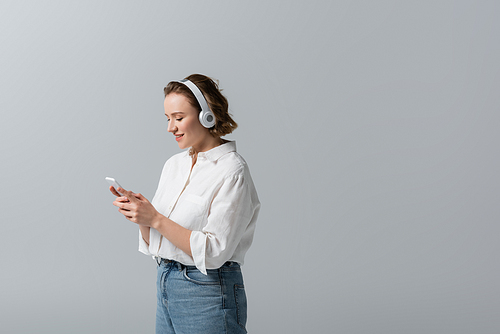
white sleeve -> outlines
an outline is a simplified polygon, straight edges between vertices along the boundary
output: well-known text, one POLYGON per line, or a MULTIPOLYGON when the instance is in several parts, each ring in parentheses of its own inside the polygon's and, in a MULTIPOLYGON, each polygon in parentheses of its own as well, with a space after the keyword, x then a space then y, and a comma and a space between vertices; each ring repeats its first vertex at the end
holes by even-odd
POLYGON ((253 203, 252 190, 243 175, 236 175, 225 180, 225 181, 214 198, 210 207, 207 225, 200 231, 192 231, 190 239, 191 250, 192 256, 196 266, 202 273, 206 274, 206 268, 218 268, 231 258, 234 252, 252 219, 257 205, 253 203))
POLYGON ((152 255, 149 251, 149 247, 147 243, 144 240, 140 228, 139 231, 139 248, 138 250, 142 253, 146 255, 152 255))
MULTIPOLYGON (((164 182, 164 178, 168 175, 168 167, 169 169, 171 159, 168 159, 165 163, 162 169, 162 173, 161 173, 157 188, 153 197, 151 201, 151 203, 157 210, 156 205, 156 201, 157 197, 161 190, 161 186, 164 182)), ((144 240, 140 228, 139 231, 139 244, 138 251, 146 255, 153 256, 153 255, 149 250, 149 246, 144 240)), ((151 242, 151 232, 149 237, 150 244, 151 242)))

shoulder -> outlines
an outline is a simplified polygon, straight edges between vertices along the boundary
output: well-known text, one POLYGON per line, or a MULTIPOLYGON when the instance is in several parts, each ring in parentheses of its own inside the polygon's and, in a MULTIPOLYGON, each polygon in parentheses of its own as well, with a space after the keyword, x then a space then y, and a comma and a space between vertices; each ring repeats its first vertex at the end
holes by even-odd
POLYGON ((227 177, 236 176, 240 176, 244 175, 246 170, 248 170, 248 166, 246 162, 242 156, 238 153, 234 151, 225 154, 218 159, 217 163, 218 167, 223 168, 227 177))
POLYGON ((218 162, 222 165, 224 165, 225 171, 223 178, 223 184, 234 193, 237 192, 243 193, 249 195, 248 199, 255 205, 260 205, 257 193, 250 172, 248 165, 244 158, 236 152, 230 152, 221 157, 218 162))

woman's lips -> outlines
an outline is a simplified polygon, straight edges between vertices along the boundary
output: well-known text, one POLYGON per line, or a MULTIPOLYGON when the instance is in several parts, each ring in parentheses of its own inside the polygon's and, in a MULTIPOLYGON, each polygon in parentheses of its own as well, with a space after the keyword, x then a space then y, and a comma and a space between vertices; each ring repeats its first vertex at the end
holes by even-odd
POLYGON ((175 140, 176 138, 176 141, 178 141, 183 137, 183 133, 182 135, 174 135, 176 136, 175 140))

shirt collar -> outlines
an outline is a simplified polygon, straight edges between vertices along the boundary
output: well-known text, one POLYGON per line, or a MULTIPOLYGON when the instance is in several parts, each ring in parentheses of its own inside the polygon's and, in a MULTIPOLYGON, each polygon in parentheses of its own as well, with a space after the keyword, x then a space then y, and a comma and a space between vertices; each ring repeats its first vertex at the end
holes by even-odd
POLYGON ((236 152, 236 145, 235 141, 227 141, 227 142, 220 145, 208 151, 204 152, 200 152, 198 153, 198 157, 204 157, 208 160, 214 162, 224 155, 231 152, 236 152))

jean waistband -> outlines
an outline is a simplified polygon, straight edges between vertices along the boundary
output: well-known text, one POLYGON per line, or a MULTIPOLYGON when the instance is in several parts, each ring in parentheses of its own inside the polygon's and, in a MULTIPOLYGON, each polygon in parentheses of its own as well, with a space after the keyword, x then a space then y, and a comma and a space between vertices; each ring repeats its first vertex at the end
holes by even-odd
POLYGON ((155 261, 157 262, 158 266, 162 264, 166 264, 164 265, 171 263, 177 263, 181 264, 180 263, 176 261, 163 258, 156 256, 154 256, 155 261))
MULTIPOLYGON (((196 266, 192 265, 186 265, 174 260, 167 259, 155 256, 154 259, 156 260, 158 267, 162 264, 166 265, 170 264, 179 266, 179 270, 181 270, 186 267, 187 268, 196 268, 196 266)), ((239 264, 237 262, 229 261, 228 261, 224 263, 222 267, 229 267, 234 266, 239 264)))

